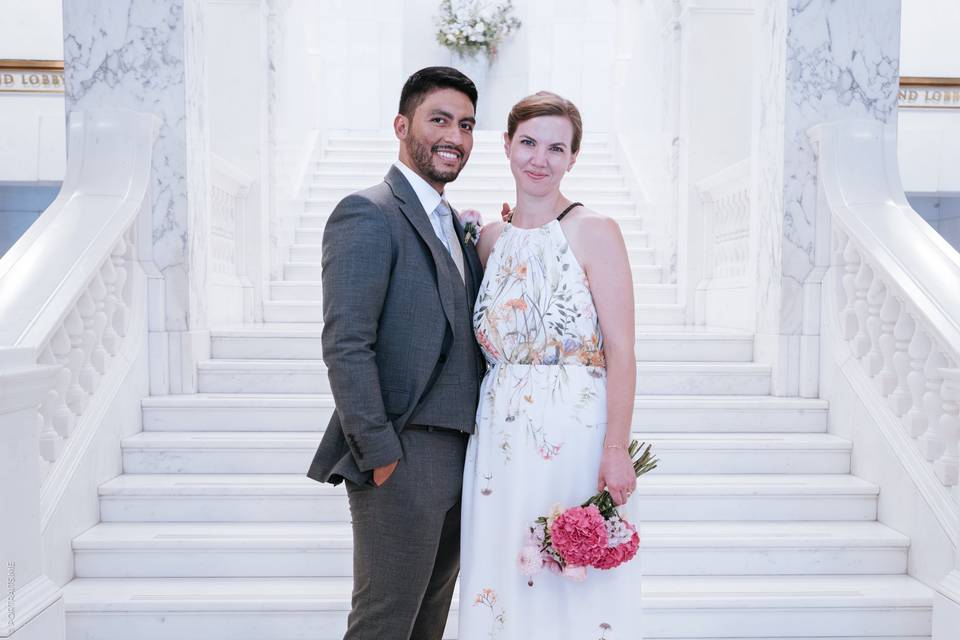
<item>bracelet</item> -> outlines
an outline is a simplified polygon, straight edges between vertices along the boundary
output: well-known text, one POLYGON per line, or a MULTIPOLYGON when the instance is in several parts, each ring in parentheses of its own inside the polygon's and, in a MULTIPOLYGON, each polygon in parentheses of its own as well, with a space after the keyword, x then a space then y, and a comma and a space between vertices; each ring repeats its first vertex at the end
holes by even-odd
POLYGON ((626 446, 625 445, 615 444, 604 444, 604 449, 621 449, 626 450, 626 446))

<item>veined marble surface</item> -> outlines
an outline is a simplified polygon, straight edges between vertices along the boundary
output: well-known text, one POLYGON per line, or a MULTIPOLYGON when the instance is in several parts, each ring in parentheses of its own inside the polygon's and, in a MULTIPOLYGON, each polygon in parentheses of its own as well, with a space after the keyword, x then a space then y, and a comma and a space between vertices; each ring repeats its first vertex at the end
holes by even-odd
POLYGON ((752 151, 756 168, 753 185, 757 215, 757 357, 774 365, 774 394, 817 393, 818 324, 810 319, 819 313, 814 253, 817 194, 816 158, 806 130, 817 123, 845 118, 873 118, 896 127, 899 60, 900 0, 780 0, 761 3, 757 56, 757 112, 752 151))
POLYGON ((806 132, 815 123, 849 117, 872 118, 895 125, 898 84, 900 0, 785 0, 762 3, 759 61, 759 125, 755 150, 758 160, 757 201, 759 208, 758 330, 767 334, 800 335, 802 328, 802 285, 814 265, 816 186, 815 156, 806 132))
POLYGON ((152 196, 153 202, 153 260, 164 276, 166 291, 166 329, 175 331, 204 326, 201 290, 205 286, 202 224, 197 223, 203 214, 206 132, 202 113, 203 93, 201 0, 168 0, 160 4, 150 0, 63 0, 66 111, 103 108, 126 108, 154 113, 163 120, 154 150, 152 196))

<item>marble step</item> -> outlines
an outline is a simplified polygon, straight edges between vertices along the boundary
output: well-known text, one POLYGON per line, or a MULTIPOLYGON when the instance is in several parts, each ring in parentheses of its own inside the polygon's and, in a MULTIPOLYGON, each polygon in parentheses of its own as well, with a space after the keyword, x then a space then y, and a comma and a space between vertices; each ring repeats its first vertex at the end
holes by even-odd
MULTIPOLYGON (((254 325, 243 327, 216 329, 211 330, 211 357, 217 359, 322 359, 322 322, 315 325, 254 325)), ((733 332, 704 330, 700 332, 686 331, 682 328, 660 328, 649 332, 641 328, 637 331, 635 349, 638 361, 729 361, 750 362, 753 358, 753 335, 733 332)), ((674 285, 649 285, 649 287, 671 287, 674 285)))
MULTIPOLYGON (((369 149, 357 148, 350 145, 328 145, 323 150, 321 159, 333 162, 344 160, 368 160, 382 163, 386 167, 395 162, 398 156, 398 152, 384 149, 369 149)), ((467 163, 468 167, 476 161, 498 162, 507 167, 507 161, 503 148, 496 148, 492 147, 473 148, 467 163)), ((582 149, 578 155, 577 162, 592 163, 616 163, 615 157, 610 150, 600 149, 582 149)))
MULTIPOLYGON (((338 163, 320 168, 315 168, 309 179, 310 189, 323 189, 328 188, 347 189, 349 193, 364 189, 380 182, 384 175, 379 166, 344 167, 338 163)), ((455 203, 459 201, 463 190, 480 189, 495 189, 499 192, 509 194, 512 201, 515 190, 515 180, 506 165, 502 170, 482 169, 473 172, 469 163, 467 169, 462 172, 455 182, 448 184, 446 188, 450 194, 450 201, 455 203)), ((626 185, 624 177, 613 168, 594 170, 577 168, 563 178, 562 190, 575 192, 586 189, 623 189, 626 185)))
MULTIPOLYGON (((770 369, 768 365, 743 362, 640 362, 637 366, 637 394, 678 394, 763 395, 770 392, 770 369)), ((217 359, 202 361, 198 364, 199 391, 205 393, 330 393, 325 364, 316 360, 249 360, 217 359)))
MULTIPOLYGON (((308 229, 298 228, 295 232, 296 244, 318 246, 322 247, 323 228, 308 229)), ((649 248, 649 236, 647 232, 641 231, 630 231, 624 230, 623 232, 625 243, 629 251, 632 249, 649 248)))
MULTIPOLYGON (((715 474, 738 473, 800 474, 837 474, 850 472, 851 442, 829 434, 685 433, 634 433, 634 437, 651 444, 660 461, 656 474, 715 474)), ((121 440, 124 473, 306 473, 322 434, 318 432, 282 432, 218 431, 152 432, 140 432, 121 440)))
MULTIPOLYGON (((73 540, 76 578, 216 577, 332 577, 352 575, 353 540, 349 523, 100 523, 73 540)), ((684 575, 885 575, 906 573, 909 538, 878 522, 645 522, 638 525, 644 577, 684 575)), ((517 530, 518 541, 524 532, 517 530)))
MULTIPOLYGON (((289 249, 289 262, 298 263, 319 263, 322 258, 322 244, 292 244, 289 249)), ((654 265, 656 258, 656 251, 651 248, 634 246, 628 249, 628 256, 629 260, 632 265, 654 265)))
MULTIPOLYGON (((884 576, 652 576, 645 578, 636 605, 643 608, 645 640, 667 639, 704 640, 842 639, 847 640, 930 640, 934 591, 909 575, 884 576)), ((137 629, 137 640, 207 640, 225 638, 232 640, 340 640, 345 628, 352 582, 351 578, 256 578, 156 579, 94 578, 73 580, 62 589, 68 637, 102 640, 130 640, 130 629, 137 629)), ((455 596, 444 640, 456 639, 458 600, 455 596)))
MULTIPOLYGON (((388 172, 397 159, 396 155, 379 153, 372 156, 366 155, 361 157, 330 159, 319 158, 311 162, 311 169, 315 172, 329 174, 354 175, 358 173, 365 175, 373 175, 380 179, 388 172)), ((501 151, 499 155, 490 152, 471 157, 457 180, 475 175, 495 175, 512 177, 507 160, 501 151)), ((565 179, 576 176, 613 175, 621 175, 621 165, 614 159, 607 157, 603 159, 589 157, 579 158, 573 169, 567 174, 565 179)))
MULTIPOLYGON (((187 474, 123 474, 100 486, 100 517, 106 522, 351 522, 344 487, 315 482, 300 472, 290 474, 187 474)), ((645 522, 751 522, 815 521, 820 522, 869 522, 877 519, 878 486, 849 474, 659 474, 655 471, 641 479, 631 500, 636 502, 645 522)))
MULTIPOLYGON (((638 215, 639 209, 637 204, 628 200, 616 200, 592 207, 600 213, 615 218, 623 233, 641 231, 643 227, 643 219, 638 215)), ((324 196, 320 198, 311 198, 306 200, 304 204, 304 214, 300 215, 298 229, 322 229, 329 215, 341 199, 324 196)), ((503 200, 490 198, 482 200, 461 201, 455 204, 460 209, 472 208, 479 211, 486 222, 501 219, 501 213, 503 200)))
MULTIPOLYGON (((284 281, 313 281, 318 288, 322 275, 322 268, 321 263, 300 263, 288 262, 284 264, 284 281)), ((638 295, 642 292, 637 286, 655 284, 661 284, 663 268, 659 265, 631 265, 632 272, 635 289, 638 295)), ((666 303, 666 301, 657 299, 648 301, 654 303, 666 303)), ((672 287, 675 285, 666 285, 672 287)), ((645 299, 641 301, 648 302, 645 299)))
MULTIPOLYGON (((270 282, 270 299, 276 301, 322 301, 322 267, 315 263, 287 263, 284 267, 286 279, 270 282)), ((656 282, 635 282, 634 287, 635 304, 670 304, 676 301, 677 294, 676 285, 656 282)), ((649 280, 660 279, 661 268, 649 265, 633 267, 637 279, 649 280)))
MULTIPOLYGON (((332 147, 345 147, 382 150, 395 153, 399 152, 399 142, 391 131, 381 135, 357 136, 351 135, 326 137, 325 144, 332 147)), ((503 151, 504 142, 500 134, 478 136, 475 132, 473 150, 503 151)), ((593 138, 585 135, 581 140, 580 149, 586 151, 609 151, 609 141, 602 137, 593 138)))
MULTIPOLYGON (((270 323, 316 323, 323 321, 322 306, 319 302, 307 300, 289 301, 264 300, 264 321, 270 323)), ((686 311, 684 305, 673 303, 665 304, 637 304, 635 321, 638 326, 657 325, 678 325, 684 323, 686 319, 686 311)))
MULTIPOLYGON (((471 207, 469 203, 478 202, 512 202, 515 196, 515 188, 513 184, 485 186, 479 185, 468 186, 458 183, 455 187, 451 184, 445 191, 449 202, 458 210, 471 207)), ((605 203, 621 203, 630 199, 630 192, 624 187, 567 186, 564 182, 564 194, 572 200, 582 202, 586 207, 602 209, 605 203)), ((358 187, 351 185, 331 185, 319 186, 311 185, 308 192, 312 200, 339 200, 357 191, 358 187)))
MULTIPOLYGON (((696 432, 710 433, 826 433, 828 404, 824 400, 768 396, 643 395, 636 397, 633 418, 634 429, 652 433, 696 432)), ((334 400, 330 394, 200 394, 144 397, 141 402, 144 431, 322 431, 327 424, 334 408, 334 400)))

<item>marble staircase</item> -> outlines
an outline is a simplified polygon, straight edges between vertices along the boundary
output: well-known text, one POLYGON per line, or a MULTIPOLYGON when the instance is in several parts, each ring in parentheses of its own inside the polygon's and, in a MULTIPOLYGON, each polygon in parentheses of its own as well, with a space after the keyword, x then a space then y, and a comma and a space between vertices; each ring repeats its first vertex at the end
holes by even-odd
MULTIPOLYGON (((270 284, 270 301, 265 303, 264 315, 268 322, 321 322, 320 257, 323 227, 332 209, 342 197, 380 181, 397 155, 397 142, 391 134, 329 136, 311 167, 304 210, 291 215, 295 241, 289 247, 281 278, 270 284)), ((677 301, 677 284, 665 282, 664 267, 658 264, 648 231, 644 230, 640 207, 631 193, 616 155, 604 137, 586 136, 576 165, 564 180, 566 195, 618 219, 629 250, 634 276, 638 323, 647 324, 672 324, 684 321, 684 309, 677 301)), ((473 153, 458 180, 447 187, 449 200, 458 209, 477 208, 488 220, 497 218, 503 201, 512 201, 513 184, 499 135, 492 132, 477 132, 473 153)))
MULTIPOLYGON (((341 638, 349 608, 351 563, 349 514, 343 488, 317 484, 303 476, 333 407, 320 347, 319 247, 324 217, 339 196, 381 178, 394 148, 386 137, 328 138, 322 158, 315 163, 306 213, 301 216, 283 279, 274 283, 266 325, 219 327, 211 333, 211 358, 199 365, 199 394, 143 398, 143 431, 122 441, 123 474, 100 486, 100 523, 73 540, 76 578, 64 589, 68 639, 127 640, 133 628, 140 639, 323 640, 341 638)), ((644 586, 636 601, 643 609, 645 638, 753 640, 930 640, 933 591, 907 574, 911 539, 878 521, 879 487, 851 474, 852 443, 828 433, 829 406, 822 400, 771 396, 771 369, 754 361, 754 336, 737 330, 683 327, 675 288, 663 278, 615 159, 603 140, 590 140, 570 177, 570 195, 609 211, 621 221, 636 271, 638 380, 633 429, 636 437, 653 443, 662 465, 638 484, 644 586)), ((495 216, 508 179, 494 139, 486 135, 450 200, 495 216)), ((445 638, 456 638, 456 601, 445 638)))

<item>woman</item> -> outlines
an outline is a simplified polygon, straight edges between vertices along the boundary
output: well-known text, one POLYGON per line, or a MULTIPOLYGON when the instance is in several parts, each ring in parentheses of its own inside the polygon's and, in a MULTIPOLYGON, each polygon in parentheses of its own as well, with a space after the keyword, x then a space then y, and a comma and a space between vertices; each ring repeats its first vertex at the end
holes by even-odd
POLYGON ((640 614, 640 564, 638 558, 610 571, 572 570, 568 575, 538 574, 531 585, 518 568, 518 556, 532 521, 554 508, 576 506, 606 486, 618 506, 626 504, 637 482, 627 450, 635 391, 634 310, 631 270, 623 237, 615 221, 568 199, 559 191, 562 178, 575 164, 582 136, 581 115, 572 103, 552 93, 541 92, 517 102, 509 114, 504 146, 516 184, 516 205, 507 221, 484 226, 477 247, 486 270, 474 314, 474 331, 491 367, 483 381, 476 430, 468 444, 463 493, 459 640, 535 639, 636 640, 642 637, 640 614))

